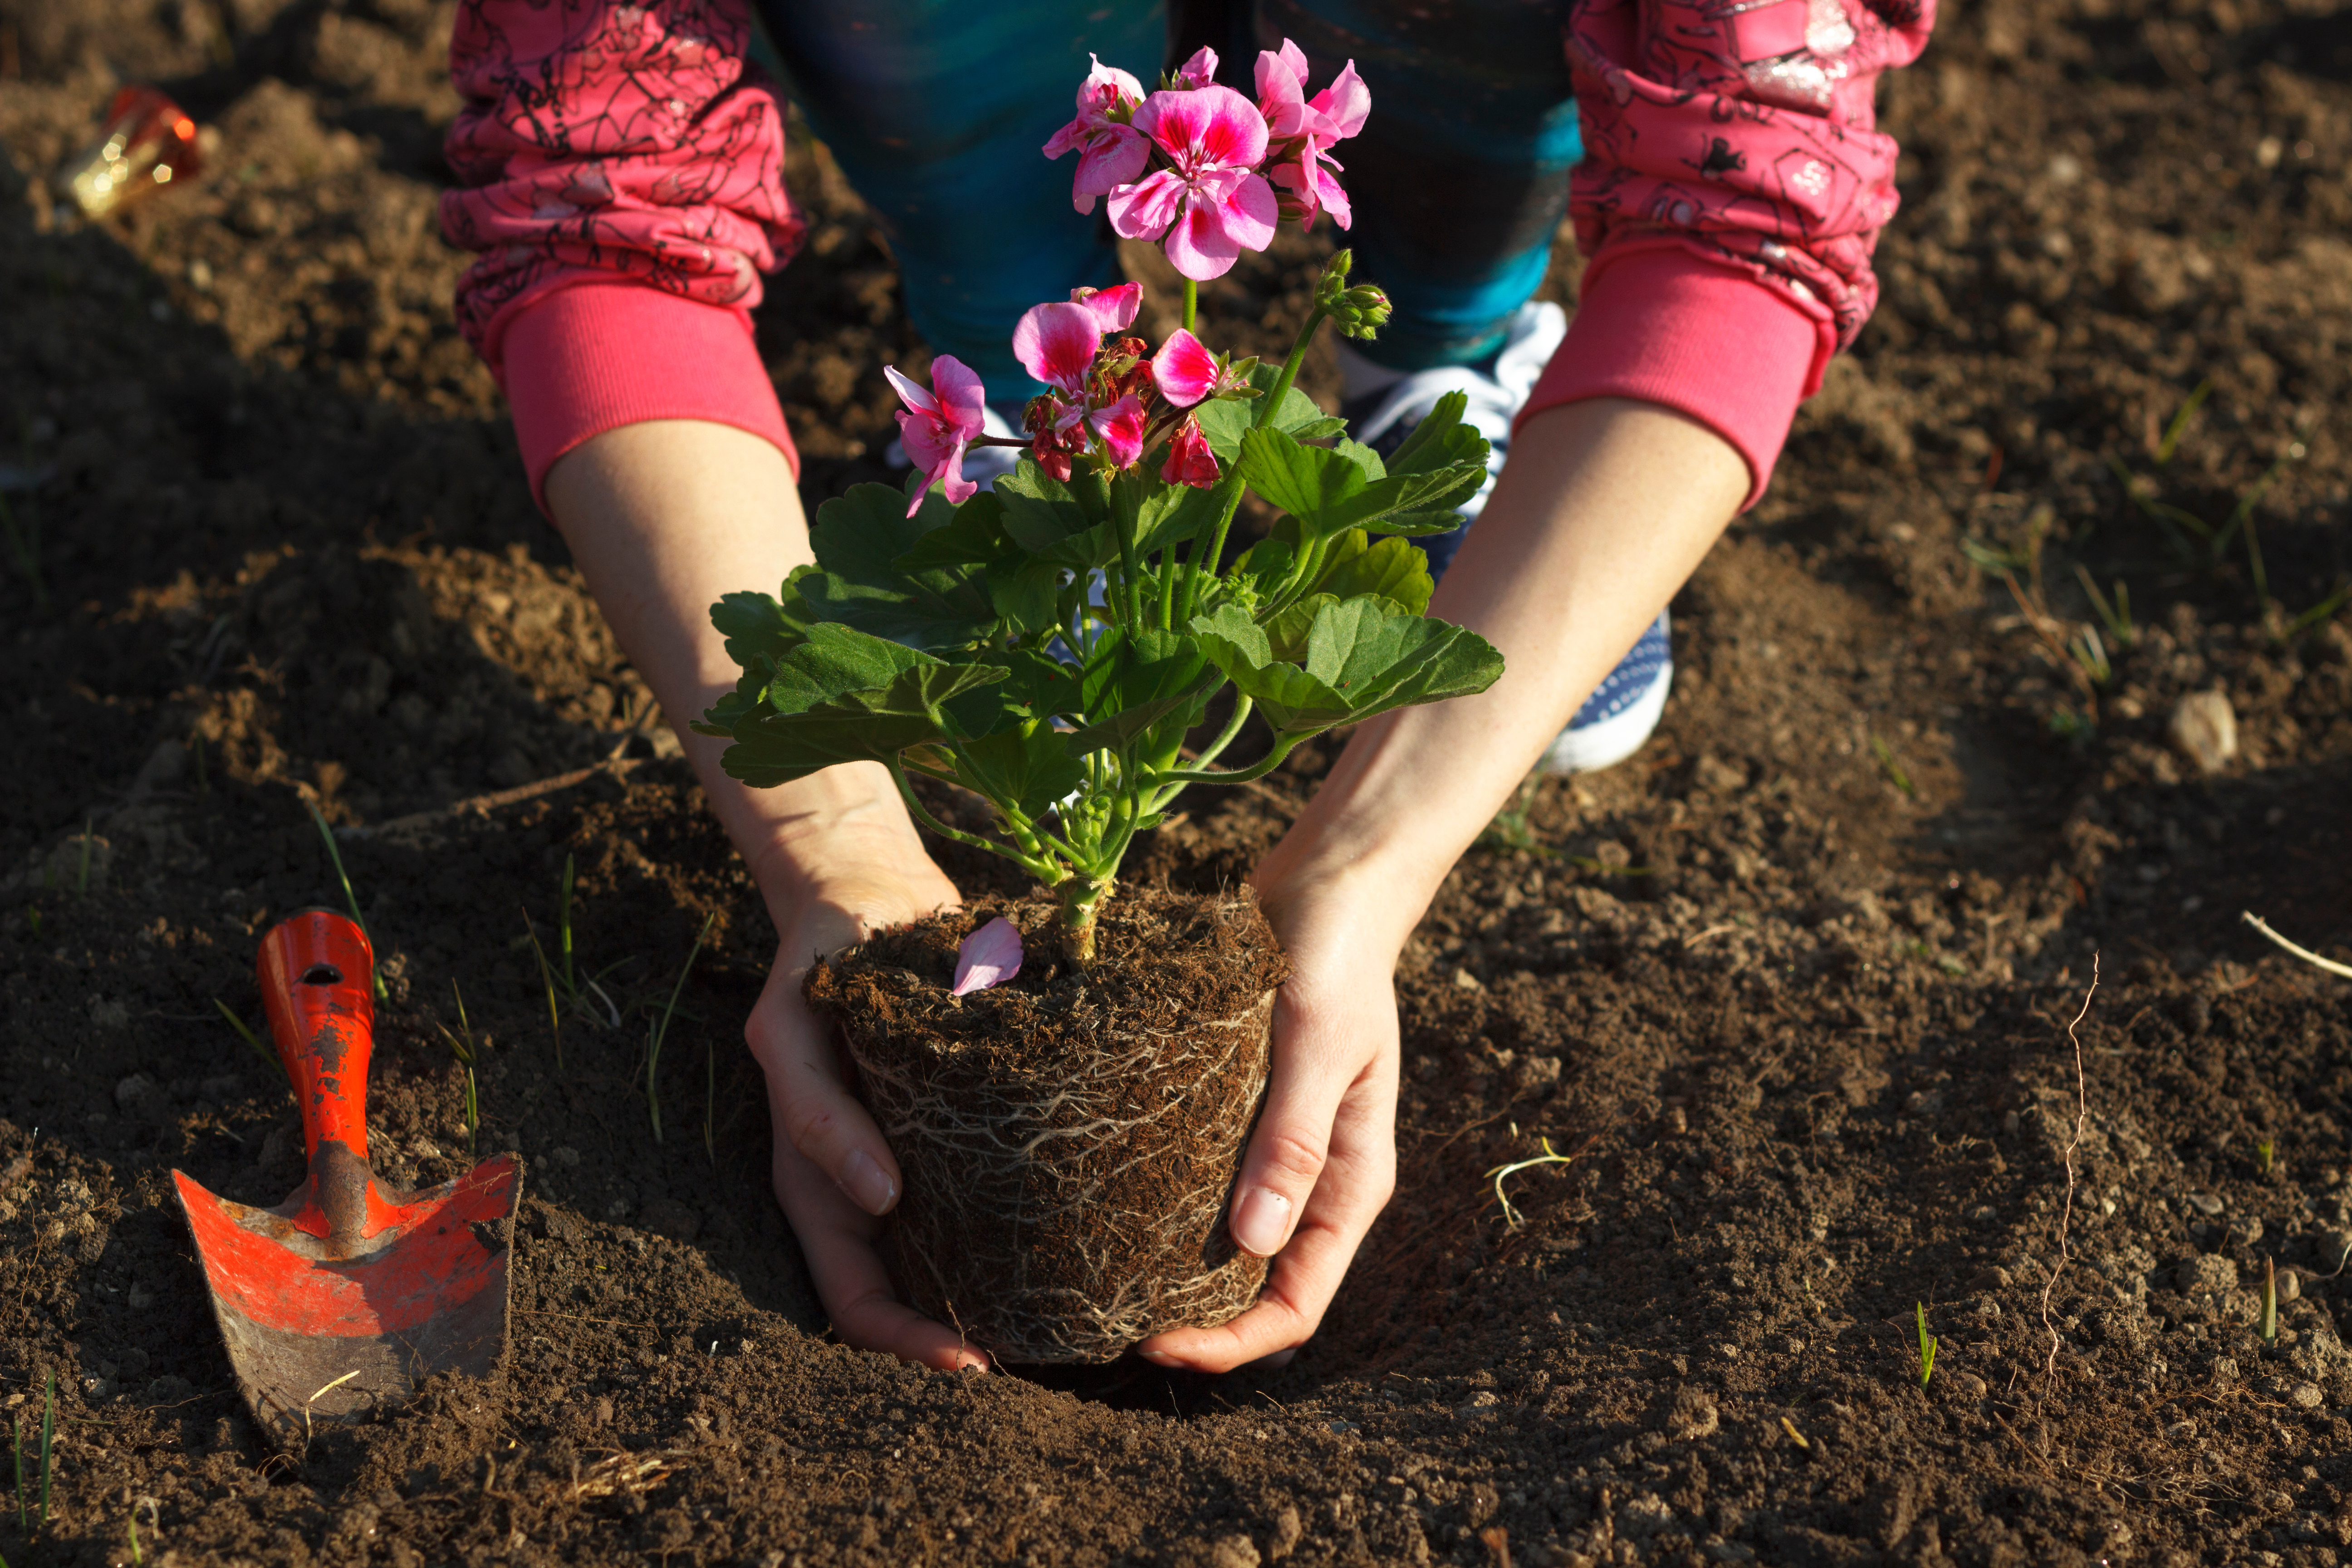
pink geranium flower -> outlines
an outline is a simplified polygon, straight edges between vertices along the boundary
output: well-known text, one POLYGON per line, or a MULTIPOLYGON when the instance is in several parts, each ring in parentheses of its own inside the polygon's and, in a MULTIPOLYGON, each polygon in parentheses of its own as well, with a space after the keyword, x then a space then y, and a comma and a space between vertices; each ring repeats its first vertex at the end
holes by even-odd
POLYGON ((1073 291, 1070 301, 1042 304, 1026 311, 1016 325, 1011 343, 1017 360, 1036 379, 1072 395, 1082 395, 1107 333, 1122 331, 1134 321, 1139 308, 1142 286, 1131 283, 1107 289, 1080 289, 1073 291))
POLYGON ((1161 241, 1170 261, 1181 274, 1196 280, 1210 280, 1228 271, 1242 249, 1262 250, 1273 240, 1280 209, 1271 186, 1254 170, 1267 152, 1267 125, 1254 104, 1228 88, 1210 86, 1193 89, 1154 92, 1134 113, 1133 127, 1149 137, 1171 165, 1109 193, 1108 208, 1114 229, 1123 237, 1161 241))
POLYGON ((1113 404, 1091 414, 1087 420, 1101 439, 1117 467, 1123 468, 1132 465, 1141 456, 1148 416, 1142 403, 1132 392, 1113 404))
POLYGON ((1166 483, 1188 485, 1201 489, 1214 487, 1221 474, 1215 457, 1194 417, 1188 416, 1170 440, 1160 476, 1166 483))
POLYGON ((1255 72, 1259 109, 1278 148, 1275 182, 1290 194, 1285 214, 1310 226, 1318 210, 1328 210, 1339 228, 1351 226, 1351 207, 1344 189, 1332 174, 1341 166, 1328 154, 1331 146, 1360 132, 1370 110, 1370 94, 1349 60, 1330 86, 1308 100, 1305 95, 1308 67, 1302 50, 1286 38, 1280 51, 1261 52, 1255 72))
MULTIPOLYGON (((961 462, 968 445, 983 434, 985 400, 982 384, 975 373, 950 355, 940 355, 932 363, 933 391, 928 392, 892 366, 885 366, 886 376, 908 408, 896 414, 908 458, 927 475, 927 483, 941 483, 948 501, 959 504, 977 492, 978 484, 962 477, 961 462)), ((919 491, 910 502, 907 515, 911 518, 920 507, 926 492, 919 491)))
POLYGON ((1082 305, 1094 314, 1104 334, 1123 331, 1131 325, 1138 315, 1142 296, 1142 285, 1131 282, 1104 289, 1083 288, 1072 289, 1070 302, 1082 305))
POLYGON ((1221 373, 1216 358, 1190 332, 1181 329, 1171 333, 1150 362, 1155 384, 1161 395, 1174 407, 1191 407, 1216 391, 1221 373))
POLYGON ((1136 179, 1147 165, 1150 151, 1146 138, 1126 122, 1143 98, 1141 85, 1131 74, 1102 65, 1097 58, 1090 56, 1094 67, 1076 92, 1076 116, 1045 142, 1042 152, 1051 161, 1075 149, 1080 155, 1073 187, 1073 204, 1078 213, 1091 213, 1096 198, 1136 179))

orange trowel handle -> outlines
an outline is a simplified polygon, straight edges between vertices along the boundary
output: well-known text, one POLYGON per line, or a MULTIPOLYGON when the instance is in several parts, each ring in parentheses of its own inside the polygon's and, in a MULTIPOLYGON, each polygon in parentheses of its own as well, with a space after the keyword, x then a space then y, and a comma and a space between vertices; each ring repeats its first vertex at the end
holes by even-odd
POLYGON ((308 1154, 315 1165, 320 1143, 340 1142, 362 1163, 367 1158, 365 1111, 366 1083, 373 1040, 373 952, 364 932, 353 921, 328 910, 308 910, 268 931, 259 945, 257 976, 272 1033, 300 1109, 308 1154))

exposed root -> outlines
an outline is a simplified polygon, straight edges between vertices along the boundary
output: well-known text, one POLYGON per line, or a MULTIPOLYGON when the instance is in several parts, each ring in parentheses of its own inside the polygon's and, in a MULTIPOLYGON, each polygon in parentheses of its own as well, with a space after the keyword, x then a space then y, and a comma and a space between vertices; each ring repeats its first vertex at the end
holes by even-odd
POLYGON ((1095 1048, 1065 1056, 1044 1071, 1000 1079, 956 1051, 915 1052, 848 1031, 864 1097, 898 1158, 907 1184, 890 1240, 900 1281, 919 1310, 948 1321, 1000 1359, 1032 1363, 1105 1362, 1168 1327, 1223 1323, 1255 1301, 1267 1266, 1232 1246, 1224 1221, 1227 1204, 1269 1070, 1272 993, 1239 1016, 1139 1027, 1094 1003, 1063 1023, 1081 1028, 1095 1048), (1231 1151, 1221 1169, 1200 1163, 1202 1151, 1231 1151))
POLYGON ((2076 1029, 2087 1012, 2098 985, 2099 960, 2095 952, 2093 977, 2077 1016, 2068 1026, 2068 1037, 2074 1048, 2079 1111, 2072 1136, 2063 1154, 2067 1185, 2057 1236, 2058 1258, 2047 1272, 2042 1298, 2042 1321, 2051 1344, 2045 1363, 2045 1379, 2053 1375, 2062 1342, 2053 1318, 2052 1302, 2059 1275, 2069 1259, 2068 1244, 2072 1208, 2077 1184, 2074 1159, 2087 1121, 2087 1095, 2082 1047, 2076 1029))

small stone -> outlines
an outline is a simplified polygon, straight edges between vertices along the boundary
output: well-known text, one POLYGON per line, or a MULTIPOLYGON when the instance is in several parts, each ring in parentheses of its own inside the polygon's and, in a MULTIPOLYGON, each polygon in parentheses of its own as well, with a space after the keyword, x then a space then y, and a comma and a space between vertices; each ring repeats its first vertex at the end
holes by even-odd
POLYGON ((2225 1292, 2236 1289, 2238 1282, 2236 1267, 2226 1258, 2212 1255, 2200 1255, 2179 1264, 2174 1272, 2177 1287, 2182 1294, 2191 1296, 2212 1292, 2225 1292))
POLYGON ((2197 1431, 2196 1421, 2184 1419, 2167 1426, 2162 1429, 2163 1435, 2168 1441, 2182 1442, 2194 1437, 2197 1431))
POLYGON ((2301 1293, 2301 1276, 2299 1271, 2290 1268, 2277 1273, 2275 1277, 2276 1297, 2279 1302, 2285 1303, 2299 1300, 2301 1293))
POLYGON ((554 1164, 567 1168, 576 1168, 582 1162, 582 1156, 576 1149, 567 1145, 556 1147, 551 1151, 548 1157, 554 1164))
POLYGON ((1236 1534, 1223 1537, 1213 1544, 1211 1560, 1214 1568, 1260 1568, 1261 1559, 1258 1550, 1247 1537, 1236 1534))
POLYGON ((2307 1410, 2318 1408, 2324 1401, 2324 1393, 2317 1384, 2308 1382, 2298 1382, 2286 1389, 2286 1397, 2289 1403, 2299 1408, 2307 1410))
POLYGON ((1275 1514, 1265 1553, 1268 1561, 1277 1561, 1289 1554, 1302 1537, 1303 1530, 1299 1514, 1295 1507, 1286 1504, 1275 1514))
POLYGON ((1452 977, 1452 983, 1458 989, 1474 992, 1485 989, 1483 983, 1466 968, 1457 967, 1452 977))
POLYGON ((2239 748, 2235 713, 2225 694, 2216 690, 2189 694, 2176 705, 2168 726, 2168 735, 2173 745, 2204 774, 2216 773, 2236 755, 2239 748))
POLYGON ((1991 1266, 1979 1271, 1968 1283, 1967 1289, 1973 1294, 2011 1288, 2013 1282, 2012 1277, 2007 1269, 1998 1266, 1991 1266))
POLYGON ((1664 1412, 1663 1426, 1669 1436, 1679 1440, 1690 1441, 1711 1436, 1719 1430, 1720 1414, 1715 1404, 1696 1389, 1686 1387, 1677 1391, 1664 1412))
POLYGON ((2224 1206, 2223 1201, 2215 1194, 2192 1193, 2186 1195, 2186 1201, 2192 1208, 2209 1216, 2217 1216, 2222 1213, 2224 1206))
POLYGON ((1957 1372, 1949 1374, 1949 1383, 1954 1392, 1966 1398, 1978 1399, 1984 1397, 1987 1392, 1987 1385, 1981 1378, 1965 1372, 1957 1372))

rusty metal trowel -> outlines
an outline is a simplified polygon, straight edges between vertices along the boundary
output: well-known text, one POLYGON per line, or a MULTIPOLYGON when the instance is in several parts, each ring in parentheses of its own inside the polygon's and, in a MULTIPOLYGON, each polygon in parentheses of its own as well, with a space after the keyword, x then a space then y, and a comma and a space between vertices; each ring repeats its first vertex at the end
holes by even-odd
POLYGON ((373 1041, 372 949, 358 925, 331 911, 307 910, 274 927, 263 937, 257 969, 271 1029, 299 1106, 309 1158, 309 1178, 276 1208, 255 1208, 216 1197, 184 1173, 173 1173, 239 1388, 261 1427, 281 1447, 299 1447, 318 1422, 356 1419, 405 1397, 427 1374, 451 1370, 485 1377, 504 1354, 509 1318, 509 1240, 520 1197, 520 1164, 512 1153, 492 1157, 454 1182, 412 1194, 381 1185, 367 1162, 365 1083, 373 1041))

